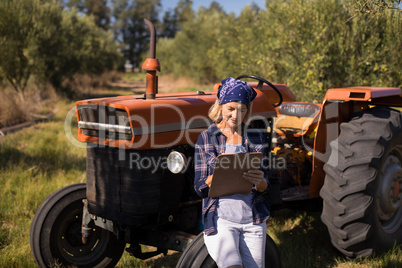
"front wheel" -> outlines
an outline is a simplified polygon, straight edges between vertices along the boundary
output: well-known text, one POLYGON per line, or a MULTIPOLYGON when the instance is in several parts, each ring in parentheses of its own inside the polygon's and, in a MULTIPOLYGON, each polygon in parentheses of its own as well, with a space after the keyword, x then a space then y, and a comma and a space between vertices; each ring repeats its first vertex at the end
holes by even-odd
POLYGON ((31 224, 30 235, 30 242, 31 248, 35 261, 40 267, 59 266, 65 267, 69 266, 80 267, 114 267, 121 257, 125 247, 125 242, 119 240, 110 232, 90 223, 92 230, 87 245, 82 243, 81 227, 82 223, 83 205, 82 200, 86 198, 86 185, 81 183, 67 186, 51 194, 41 205, 38 209, 31 224))
POLYGON ((333 245, 346 256, 352 258, 360 258, 369 256, 375 251, 381 251, 389 249, 396 243, 402 243, 402 116, 401 112, 385 107, 377 107, 359 113, 349 122, 341 124, 341 131, 337 140, 331 142, 331 155, 324 167, 326 174, 325 181, 320 193, 324 203, 321 219, 327 226, 333 245))
MULTIPOLYGON (((190 267, 197 268, 217 268, 217 266, 213 259, 211 258, 205 245, 203 236, 203 232, 201 232, 186 249, 181 256, 175 268, 186 268, 190 267)), ((265 267, 276 268, 281 268, 281 261, 279 251, 275 243, 267 233, 265 252, 265 267)))

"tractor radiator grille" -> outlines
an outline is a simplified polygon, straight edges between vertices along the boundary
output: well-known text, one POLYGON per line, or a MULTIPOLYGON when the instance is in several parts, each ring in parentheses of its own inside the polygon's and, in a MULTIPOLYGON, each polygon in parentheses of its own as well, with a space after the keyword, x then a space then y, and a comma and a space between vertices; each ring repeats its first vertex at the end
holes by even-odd
POLYGON ((132 133, 129 120, 128 115, 126 111, 121 109, 117 109, 113 107, 100 105, 88 104, 86 105, 77 105, 78 110, 80 119, 78 125, 82 130, 84 135, 102 138, 108 138, 116 140, 132 140, 132 133))
POLYGON ((143 160, 166 156, 170 152, 166 150, 125 150, 109 147, 97 147, 93 144, 88 144, 87 151, 87 190, 88 208, 91 213, 105 218, 127 224, 131 226, 141 226, 154 222, 160 208, 161 192, 161 185, 163 174, 163 168, 153 166, 146 168, 141 168, 140 163, 146 167, 148 164, 143 160))

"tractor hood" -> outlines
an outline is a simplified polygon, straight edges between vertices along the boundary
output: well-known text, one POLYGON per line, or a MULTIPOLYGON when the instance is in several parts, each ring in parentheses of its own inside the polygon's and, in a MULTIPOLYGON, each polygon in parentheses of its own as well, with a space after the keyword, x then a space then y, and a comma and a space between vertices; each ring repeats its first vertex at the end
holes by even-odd
MULTIPOLYGON (((179 145, 195 143, 200 133, 210 125, 211 121, 208 117, 208 111, 215 101, 217 92, 220 84, 216 84, 211 92, 168 93, 158 94, 152 99, 139 95, 124 96, 85 100, 76 102, 76 110, 79 130, 78 137, 79 141, 127 149, 146 149, 167 148, 179 145)), ((261 90, 256 89, 257 95, 253 103, 252 118, 256 119, 276 117, 276 112, 272 105, 279 99, 273 89, 264 85, 261 90)), ((295 97, 286 86, 279 84, 275 86, 281 91, 284 101, 295 101, 295 97)), ((256 87, 257 83, 250 83, 251 86, 256 87)))

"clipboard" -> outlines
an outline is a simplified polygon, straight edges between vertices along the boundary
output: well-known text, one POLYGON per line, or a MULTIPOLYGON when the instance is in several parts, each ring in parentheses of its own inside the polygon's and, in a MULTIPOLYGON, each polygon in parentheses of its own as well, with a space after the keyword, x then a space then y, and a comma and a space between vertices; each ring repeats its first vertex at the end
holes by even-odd
POLYGON ((222 154, 217 157, 215 161, 215 166, 208 196, 214 198, 227 195, 236 194, 248 194, 252 191, 253 184, 243 178, 243 173, 251 169, 259 169, 262 161, 263 153, 254 152, 252 153, 223 154, 222 154))

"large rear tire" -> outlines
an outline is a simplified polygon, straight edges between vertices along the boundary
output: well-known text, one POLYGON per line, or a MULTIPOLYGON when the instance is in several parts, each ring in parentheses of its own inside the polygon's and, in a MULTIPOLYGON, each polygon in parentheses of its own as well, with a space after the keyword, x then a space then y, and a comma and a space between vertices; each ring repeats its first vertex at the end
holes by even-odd
POLYGON ((326 175, 324 184, 320 192, 323 201, 323 209, 321 218, 328 228, 332 243, 337 249, 349 258, 361 258, 369 256, 375 251, 379 252, 390 248, 396 243, 402 243, 402 207, 401 203, 402 193, 402 117, 401 112, 385 107, 377 107, 361 112, 354 117, 350 122, 341 124, 341 131, 339 137, 331 143, 332 153, 324 168, 326 175))
MULTIPOLYGON (((203 233, 201 232, 186 249, 181 256, 175 268, 189 268, 187 267, 196 268, 217 268, 217 266, 213 259, 210 256, 204 243, 203 233)), ((265 256, 265 267, 276 268, 281 268, 281 263, 280 254, 278 249, 275 243, 270 236, 267 235, 266 241, 265 256)))
POLYGON ((121 257, 125 247, 125 242, 119 240, 110 232, 91 224, 92 231, 86 245, 82 244, 81 227, 82 223, 83 205, 82 200, 86 198, 86 185, 81 183, 70 185, 60 189, 52 194, 41 204, 36 213, 32 222, 30 232, 30 242, 32 253, 37 264, 41 267, 59 266, 90 267, 114 267, 121 257))

